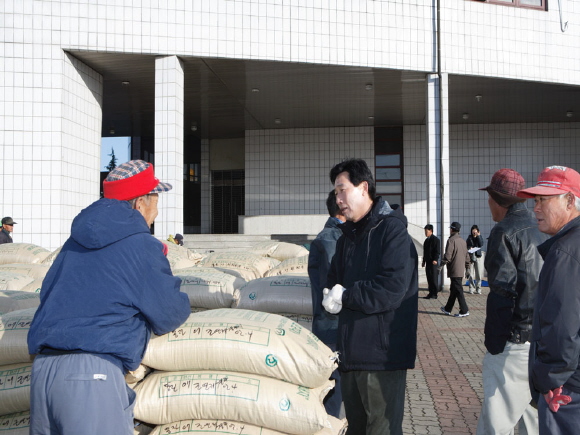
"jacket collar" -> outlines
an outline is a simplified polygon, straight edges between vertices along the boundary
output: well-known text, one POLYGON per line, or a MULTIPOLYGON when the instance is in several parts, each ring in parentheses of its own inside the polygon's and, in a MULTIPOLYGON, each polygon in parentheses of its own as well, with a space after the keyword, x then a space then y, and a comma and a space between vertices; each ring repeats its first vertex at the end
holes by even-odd
POLYGON ((349 220, 339 227, 347 237, 353 239, 358 238, 365 234, 379 222, 383 219, 395 212, 399 212, 406 224, 406 219, 400 210, 393 210, 385 200, 381 197, 377 197, 374 201, 370 211, 361 220, 363 225, 361 229, 361 225, 357 222, 357 225, 349 220))
POLYGON ((543 258, 546 256, 553 244, 557 242, 561 238, 565 236, 568 232, 577 227, 580 227, 580 215, 569 222, 560 229, 559 232, 538 246, 538 250, 543 258))

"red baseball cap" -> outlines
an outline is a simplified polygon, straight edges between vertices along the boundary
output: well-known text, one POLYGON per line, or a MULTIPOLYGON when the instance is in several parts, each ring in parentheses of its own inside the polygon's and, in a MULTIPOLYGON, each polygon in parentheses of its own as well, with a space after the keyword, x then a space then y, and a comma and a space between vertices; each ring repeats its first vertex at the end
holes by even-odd
POLYGON ((148 194, 168 191, 172 189, 172 185, 168 183, 164 183, 155 177, 153 165, 142 160, 132 160, 118 166, 111 171, 103 183, 103 187, 104 197, 120 200, 130 200, 148 194))
POLYGON ((580 197, 580 174, 574 170, 570 168, 562 166, 551 166, 545 168, 538 177, 536 186, 518 191, 517 196, 524 198, 534 198, 536 195, 547 196, 557 195, 572 192, 576 197, 580 197))

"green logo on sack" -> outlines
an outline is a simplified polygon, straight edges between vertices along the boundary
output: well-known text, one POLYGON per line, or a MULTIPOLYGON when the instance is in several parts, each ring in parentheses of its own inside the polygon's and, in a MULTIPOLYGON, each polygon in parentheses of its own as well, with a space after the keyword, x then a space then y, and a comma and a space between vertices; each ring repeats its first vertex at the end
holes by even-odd
POLYGON ((285 334, 285 330, 281 328, 277 328, 275 331, 276 334, 280 336, 284 336, 285 334))
POLYGON ((268 356, 267 354, 265 361, 266 365, 270 367, 274 367, 276 366, 278 362, 276 357, 274 355, 270 354, 268 356))
POLYGON ((290 401, 287 399, 282 399, 279 403, 280 410, 284 411, 288 411, 290 408, 290 401))
POLYGON ((254 300, 256 299, 256 294, 257 293, 253 292, 249 294, 249 299, 254 300))

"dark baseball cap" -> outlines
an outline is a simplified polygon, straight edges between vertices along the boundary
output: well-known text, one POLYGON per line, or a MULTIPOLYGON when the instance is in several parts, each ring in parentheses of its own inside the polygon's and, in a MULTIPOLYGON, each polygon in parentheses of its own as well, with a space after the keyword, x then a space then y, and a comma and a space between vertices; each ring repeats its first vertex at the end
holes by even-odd
POLYGON ((10 217, 4 217, 3 219, 2 217, 1 224, 4 225, 13 225, 18 223, 16 221, 15 223, 11 217, 10 217))
POLYGON ((449 228, 454 230, 456 231, 460 231, 461 225, 460 223, 456 222, 452 222, 449 228))

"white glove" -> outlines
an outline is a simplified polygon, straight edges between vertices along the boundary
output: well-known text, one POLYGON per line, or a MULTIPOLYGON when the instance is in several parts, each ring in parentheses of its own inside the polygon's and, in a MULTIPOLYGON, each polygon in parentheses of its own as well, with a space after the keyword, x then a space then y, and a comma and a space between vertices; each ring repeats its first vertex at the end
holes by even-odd
POLYGON ((342 297, 343 293, 346 289, 342 285, 337 284, 330 290, 326 288, 322 291, 324 295, 322 303, 323 307, 331 314, 337 314, 341 311, 342 307, 342 297))

